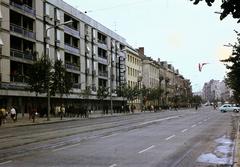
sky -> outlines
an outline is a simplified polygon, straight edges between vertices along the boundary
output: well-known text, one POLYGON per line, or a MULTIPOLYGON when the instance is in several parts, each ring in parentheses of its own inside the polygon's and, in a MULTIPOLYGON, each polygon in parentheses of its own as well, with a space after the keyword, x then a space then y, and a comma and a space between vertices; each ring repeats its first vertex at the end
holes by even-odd
POLYGON ((174 66, 175 69, 179 69, 180 73, 187 79, 190 79, 192 86, 194 92, 201 91, 204 83, 212 79, 219 80, 223 80, 226 73, 226 68, 219 60, 226 58, 231 54, 231 48, 223 46, 229 43, 234 43, 236 40, 236 34, 233 30, 239 30, 239 23, 230 16, 220 22, 219 15, 213 12, 220 12, 220 1, 215 3, 212 7, 208 7, 206 3, 202 2, 198 5, 193 5, 193 2, 186 0, 123 0, 119 1, 113 0, 106 0, 102 1, 96 0, 66 0, 64 1, 76 8, 82 12, 87 11, 87 15, 125 38, 128 43, 134 48, 145 47, 145 55, 149 56, 156 60, 160 58, 161 61, 166 61, 174 66), (198 72, 198 63, 210 63, 203 67, 202 72, 198 72))

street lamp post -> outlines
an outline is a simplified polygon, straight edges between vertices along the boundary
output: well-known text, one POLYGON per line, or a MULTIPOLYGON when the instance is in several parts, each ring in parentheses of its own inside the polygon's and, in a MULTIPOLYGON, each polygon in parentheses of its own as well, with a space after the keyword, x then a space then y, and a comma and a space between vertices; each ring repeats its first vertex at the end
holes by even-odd
MULTIPOLYGON (((44 52, 46 57, 47 55, 49 59, 50 58, 49 55, 49 49, 47 54, 47 50, 46 47, 47 41, 46 41, 48 30, 49 30, 53 28, 56 28, 60 26, 68 24, 73 22, 74 21, 70 20, 53 26, 51 26, 45 29, 44 36, 44 52)), ((48 81, 47 90, 47 98, 48 102, 47 115, 47 119, 49 122, 50 118, 50 107, 51 109, 50 102, 50 84, 48 81)), ((49 77, 48 75, 47 77, 49 77)))

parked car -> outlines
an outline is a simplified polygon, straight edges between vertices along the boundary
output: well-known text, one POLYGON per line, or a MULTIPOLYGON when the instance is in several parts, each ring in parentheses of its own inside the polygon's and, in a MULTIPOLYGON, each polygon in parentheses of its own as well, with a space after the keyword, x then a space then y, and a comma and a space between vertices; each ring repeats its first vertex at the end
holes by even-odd
POLYGON ((239 112, 240 110, 240 109, 239 105, 234 105, 236 104, 232 105, 234 104, 225 104, 220 107, 219 108, 220 111, 223 112, 239 112))

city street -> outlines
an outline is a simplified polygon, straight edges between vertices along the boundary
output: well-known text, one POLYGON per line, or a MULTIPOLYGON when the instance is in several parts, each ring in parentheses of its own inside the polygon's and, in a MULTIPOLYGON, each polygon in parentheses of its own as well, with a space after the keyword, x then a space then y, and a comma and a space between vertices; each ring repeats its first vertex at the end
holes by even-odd
POLYGON ((74 167, 121 167, 163 167, 180 166, 184 167, 191 166, 206 166, 206 163, 196 161, 201 154, 212 152, 216 144, 215 140, 224 136, 231 136, 233 128, 233 113, 221 113, 211 107, 203 107, 197 111, 193 109, 152 113, 148 112, 121 116, 78 120, 31 126, 25 126, 6 128, 0 128, 0 167, 44 167, 48 166, 61 167, 69 166, 74 167))

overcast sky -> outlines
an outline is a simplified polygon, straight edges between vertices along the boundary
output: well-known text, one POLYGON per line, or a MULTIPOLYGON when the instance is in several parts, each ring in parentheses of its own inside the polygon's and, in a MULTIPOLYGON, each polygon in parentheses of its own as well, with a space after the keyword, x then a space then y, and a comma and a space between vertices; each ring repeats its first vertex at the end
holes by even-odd
POLYGON ((233 30, 240 26, 238 25, 235 20, 230 16, 222 21, 219 20, 219 14, 213 13, 216 11, 220 11, 220 5, 216 4, 210 8, 203 2, 196 6, 192 4, 189 0, 123 0, 119 1, 113 0, 106 0, 102 1, 98 0, 64 0, 69 4, 83 12, 88 10, 87 15, 125 38, 129 44, 135 48, 140 47, 144 47, 146 56, 150 56, 156 60, 159 58, 163 61, 167 61, 177 68, 184 77, 191 80, 193 88, 193 91, 200 91, 202 88, 204 83, 209 81, 211 79, 222 80, 226 73, 225 66, 218 60, 227 57, 231 54, 231 48, 224 47, 223 45, 236 41, 236 35, 233 30), (198 63, 210 63, 204 67, 202 72, 198 72, 198 63))

